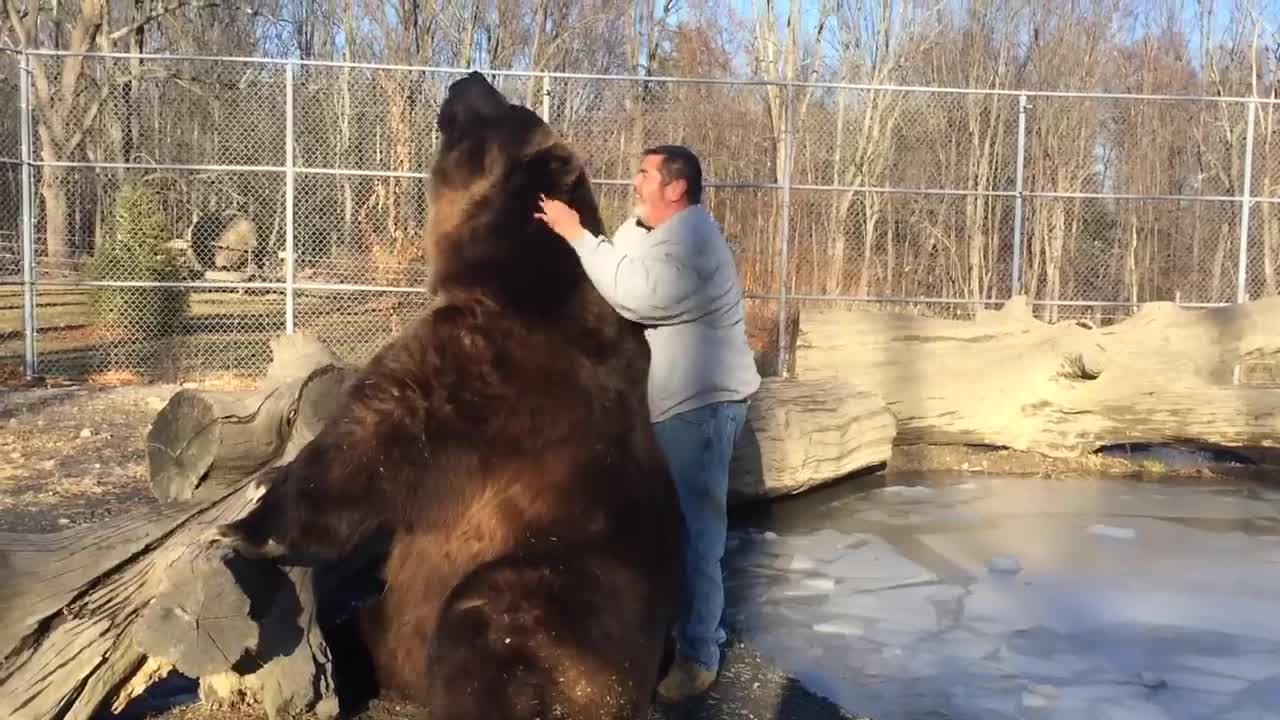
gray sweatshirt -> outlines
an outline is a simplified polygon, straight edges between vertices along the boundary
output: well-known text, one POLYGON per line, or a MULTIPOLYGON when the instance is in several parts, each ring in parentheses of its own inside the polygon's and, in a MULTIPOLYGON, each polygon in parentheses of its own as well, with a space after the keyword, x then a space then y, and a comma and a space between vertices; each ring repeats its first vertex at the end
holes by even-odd
POLYGON ((714 220, 701 205, 692 205, 649 232, 631 219, 623 223, 611 240, 586 232, 572 244, 581 258, 585 271, 601 294, 624 317, 647 326, 645 334, 652 352, 648 386, 651 419, 654 423, 713 402, 748 399, 761 383, 746 336, 741 291, 732 253, 714 220))

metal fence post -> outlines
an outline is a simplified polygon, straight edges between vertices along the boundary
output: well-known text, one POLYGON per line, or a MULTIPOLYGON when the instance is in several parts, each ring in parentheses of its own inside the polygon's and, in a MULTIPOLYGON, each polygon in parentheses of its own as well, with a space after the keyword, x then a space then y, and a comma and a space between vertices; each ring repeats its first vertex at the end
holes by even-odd
POLYGON ((285 154, 285 333, 293 334, 295 321, 294 288, 295 255, 294 230, 294 204, 295 184, 294 149, 294 62, 288 62, 285 66, 286 86, 285 101, 286 129, 285 154))
POLYGON ((1255 103, 1251 100, 1245 104, 1247 109, 1246 132, 1240 219, 1239 249, 1237 283, 1236 302, 1241 303, 1246 302, 1249 296, 1248 281, 1248 239, 1250 220, 1252 167, 1255 121, 1255 103))
POLYGON ((543 73, 542 78, 541 115, 544 122, 550 125, 551 102, 550 73, 543 73))
POLYGON ((1010 298, 1015 297, 1022 293, 1022 266, 1024 197, 1024 171, 1026 128, 1027 98, 1026 94, 1020 94, 1018 100, 1018 122, 1016 158, 1015 197, 1013 225, 1010 298))
POLYGON ((783 161, 781 189, 782 193, 780 227, 779 318, 778 341, 778 372, 780 377, 786 377, 787 359, 787 316, 786 297, 789 272, 789 248, 793 144, 793 83, 787 80, 784 108, 783 161))
POLYGON ((35 376, 37 371, 35 305, 35 268, 33 170, 31 79, 30 57, 24 50, 20 57, 19 83, 20 87, 21 199, 21 249, 23 280, 22 313, 24 340, 24 373, 27 378, 35 376))

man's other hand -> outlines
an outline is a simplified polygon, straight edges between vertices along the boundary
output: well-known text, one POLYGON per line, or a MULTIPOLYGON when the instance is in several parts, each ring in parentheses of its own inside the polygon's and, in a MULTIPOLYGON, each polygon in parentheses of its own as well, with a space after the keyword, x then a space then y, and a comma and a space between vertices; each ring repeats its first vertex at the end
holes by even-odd
POLYGON ((565 203, 555 199, 550 199, 543 195, 539 195, 539 202, 541 212, 535 212, 535 218, 542 220, 555 232, 567 241, 571 242, 577 240, 584 232, 578 213, 565 203))

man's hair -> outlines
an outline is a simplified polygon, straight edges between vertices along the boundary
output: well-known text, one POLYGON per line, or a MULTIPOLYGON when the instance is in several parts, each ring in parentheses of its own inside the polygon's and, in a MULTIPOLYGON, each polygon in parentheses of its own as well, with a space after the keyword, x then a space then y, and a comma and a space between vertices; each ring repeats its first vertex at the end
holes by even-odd
POLYGON ((656 155, 661 156, 660 173, 665 185, 677 180, 684 180, 687 186, 686 195, 688 202, 693 205, 700 204, 702 193, 702 172, 700 163, 697 157, 689 148, 679 145, 658 145, 644 150, 642 156, 656 155))

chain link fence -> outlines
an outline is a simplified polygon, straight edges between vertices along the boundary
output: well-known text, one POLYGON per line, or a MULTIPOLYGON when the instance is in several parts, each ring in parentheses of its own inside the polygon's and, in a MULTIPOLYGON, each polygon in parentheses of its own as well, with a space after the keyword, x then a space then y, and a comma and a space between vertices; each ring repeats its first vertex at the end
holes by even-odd
MULTIPOLYGON (((674 142, 691 145, 704 161, 706 203, 733 245, 753 315, 792 316, 796 308, 868 303, 957 318, 1025 293, 1045 320, 1088 318, 1103 324, 1152 299, 1206 306, 1277 293, 1280 277, 1280 106, 1269 100, 1099 95, 494 72, 489 76, 509 98, 535 109, 585 158, 608 226, 624 220, 631 206, 630 180, 643 147, 674 142)), ((283 331, 313 332, 352 362, 365 359, 426 306, 425 185, 437 138, 433 122, 446 87, 466 71, 315 62, 32 51, 0 53, 0 362, 55 376, 123 372, 160 380, 261 372, 270 360, 269 340, 283 331)))

